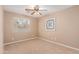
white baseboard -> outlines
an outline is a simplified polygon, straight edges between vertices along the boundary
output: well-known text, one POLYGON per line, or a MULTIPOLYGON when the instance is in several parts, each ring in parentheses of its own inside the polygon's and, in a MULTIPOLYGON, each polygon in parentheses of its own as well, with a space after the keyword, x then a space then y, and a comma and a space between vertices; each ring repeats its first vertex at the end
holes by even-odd
POLYGON ((38 39, 37 38, 48 42, 54 44, 58 45, 69 48, 74 50, 79 51, 79 49, 74 47, 69 46, 65 44, 53 41, 49 40, 45 38, 37 37, 33 37, 35 38, 30 38, 22 40, 12 42, 3 44, 6 45, 8 45, 21 42, 30 40, 34 39, 38 39))
POLYGON ((35 38, 31 38, 20 40, 12 42, 6 43, 3 45, 8 45, 21 42, 30 40, 35 39, 38 37, 33 37, 35 38))
POLYGON ((46 39, 42 38, 38 38, 40 39, 48 42, 51 43, 62 46, 72 49, 76 51, 79 51, 79 49, 74 47, 69 46, 65 44, 53 41, 49 40, 45 38, 46 39))

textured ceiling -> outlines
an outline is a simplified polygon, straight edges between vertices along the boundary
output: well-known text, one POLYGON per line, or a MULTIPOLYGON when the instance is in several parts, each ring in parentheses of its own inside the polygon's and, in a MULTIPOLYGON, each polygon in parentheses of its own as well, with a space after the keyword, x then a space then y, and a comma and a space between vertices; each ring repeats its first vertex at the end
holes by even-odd
POLYGON ((32 15, 28 12, 25 11, 26 8, 30 9, 33 8, 33 5, 5 5, 3 6, 5 11, 16 12, 14 13, 23 14, 28 16, 37 17, 41 17, 48 14, 58 11, 69 8, 73 5, 39 5, 40 7, 40 9, 46 9, 48 11, 41 11, 42 15, 32 15))

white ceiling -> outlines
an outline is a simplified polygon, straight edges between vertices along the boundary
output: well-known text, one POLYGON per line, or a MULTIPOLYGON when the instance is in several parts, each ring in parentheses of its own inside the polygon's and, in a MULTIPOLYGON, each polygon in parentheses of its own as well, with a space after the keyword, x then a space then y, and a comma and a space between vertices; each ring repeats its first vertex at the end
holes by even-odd
POLYGON ((29 15, 31 14, 25 11, 26 8, 30 9, 34 6, 32 5, 5 5, 3 6, 5 11, 15 12, 16 13, 23 14, 29 16, 36 17, 40 17, 48 14, 51 13, 62 10, 68 8, 69 8, 73 5, 39 5, 40 7, 40 9, 47 9, 47 11, 41 11, 42 15, 41 16, 39 15, 29 15))

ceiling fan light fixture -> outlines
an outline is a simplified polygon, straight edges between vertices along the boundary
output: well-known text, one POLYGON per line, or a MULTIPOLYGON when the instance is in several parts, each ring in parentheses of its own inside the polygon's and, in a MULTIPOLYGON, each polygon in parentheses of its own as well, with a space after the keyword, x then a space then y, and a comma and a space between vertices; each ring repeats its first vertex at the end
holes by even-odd
POLYGON ((34 6, 30 6, 34 8, 32 9, 25 9, 25 11, 32 11, 31 15, 42 15, 42 13, 38 11, 48 11, 44 9, 41 10, 39 6, 40 5, 36 5, 34 6))

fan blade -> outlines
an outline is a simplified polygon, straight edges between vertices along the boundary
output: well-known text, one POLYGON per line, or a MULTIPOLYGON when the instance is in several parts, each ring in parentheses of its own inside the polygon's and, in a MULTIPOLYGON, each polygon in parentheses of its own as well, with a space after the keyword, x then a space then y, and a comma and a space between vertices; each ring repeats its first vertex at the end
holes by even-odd
POLYGON ((31 15, 32 15, 36 12, 32 12, 31 15))
POLYGON ((40 12, 38 13, 41 15, 42 15, 40 12))
POLYGON ((32 9, 25 9, 25 11, 35 11, 32 9))
POLYGON ((37 8, 39 8, 39 5, 34 6, 37 8))
POLYGON ((38 10, 41 11, 48 11, 45 9, 41 9, 43 10, 38 10))

